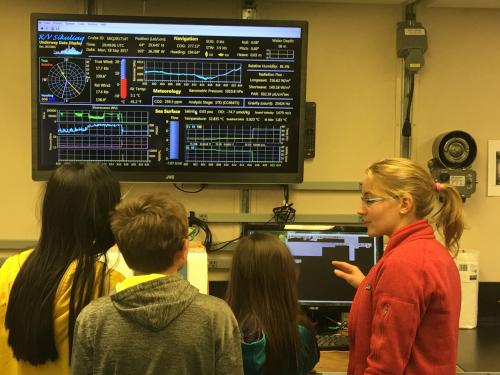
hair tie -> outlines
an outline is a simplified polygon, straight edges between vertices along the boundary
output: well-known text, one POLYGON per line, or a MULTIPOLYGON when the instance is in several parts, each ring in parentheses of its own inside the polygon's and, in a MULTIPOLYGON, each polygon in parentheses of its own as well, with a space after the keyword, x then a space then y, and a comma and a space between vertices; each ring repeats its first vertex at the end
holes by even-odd
POLYGON ((437 181, 434 185, 434 190, 439 193, 441 191, 442 185, 438 182, 437 181))

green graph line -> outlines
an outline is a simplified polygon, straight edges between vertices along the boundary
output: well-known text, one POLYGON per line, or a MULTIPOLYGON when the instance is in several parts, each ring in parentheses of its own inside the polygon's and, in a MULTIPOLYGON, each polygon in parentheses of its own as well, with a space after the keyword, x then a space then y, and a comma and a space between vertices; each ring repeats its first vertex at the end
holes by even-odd
MULTIPOLYGON (((108 115, 113 116, 111 117, 116 116, 117 121, 124 123, 126 123, 123 119, 123 113, 105 112, 104 111, 102 115, 91 115, 90 113, 78 112, 74 111, 76 112, 71 113, 76 117, 83 118, 86 116, 89 121, 94 120, 105 120, 105 116, 108 115)), ((66 112, 60 111, 61 117, 66 116, 71 112, 66 112)))
MULTIPOLYGON (((244 136, 238 137, 239 136, 221 137, 211 137, 203 138, 203 141, 215 141, 219 140, 242 141, 252 141, 253 139, 254 138, 250 135, 246 135, 248 136, 244 136)), ((192 136, 187 138, 187 141, 194 142, 198 139, 192 136)), ((273 142, 266 142, 268 144, 273 142)), ((280 142, 276 142, 274 143, 278 143, 280 142)), ((271 135, 274 136, 274 134, 271 135)))

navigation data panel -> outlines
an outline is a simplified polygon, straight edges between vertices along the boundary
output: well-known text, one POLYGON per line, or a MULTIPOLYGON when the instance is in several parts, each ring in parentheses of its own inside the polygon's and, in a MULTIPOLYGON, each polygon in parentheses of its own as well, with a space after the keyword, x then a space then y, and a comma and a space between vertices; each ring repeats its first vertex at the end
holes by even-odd
POLYGON ((33 178, 44 180, 57 165, 78 162, 96 162, 108 164, 123 180, 199 182, 261 182, 265 183, 298 182, 302 180, 301 123, 304 109, 305 55, 307 40, 307 23, 297 21, 271 21, 167 19, 132 17, 47 15, 33 14, 32 18, 34 123, 33 128, 33 178))

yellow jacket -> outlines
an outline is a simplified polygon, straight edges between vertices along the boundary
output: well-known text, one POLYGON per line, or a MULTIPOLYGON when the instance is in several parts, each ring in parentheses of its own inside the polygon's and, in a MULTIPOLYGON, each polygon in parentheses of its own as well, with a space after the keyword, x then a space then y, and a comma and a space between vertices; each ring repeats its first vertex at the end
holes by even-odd
MULTIPOLYGON (((34 366, 26 362, 18 362, 14 357, 12 351, 7 342, 8 337, 8 333, 5 328, 5 318, 9 295, 14 281, 22 265, 29 255, 34 250, 28 250, 16 255, 8 258, 4 263, 0 269, 0 374, 5 375, 59 375, 70 374, 68 336, 68 326, 69 306, 71 286, 76 265, 75 261, 69 266, 64 275, 56 292, 55 298, 54 319, 54 333, 59 359, 53 362, 48 362, 39 366, 34 366)), ((122 281, 125 278, 118 272, 112 270, 108 271, 109 278, 108 291, 114 288, 117 283, 122 281)), ((102 263, 98 261, 97 270, 101 269, 102 263)), ((98 297, 95 292, 94 298, 98 297)), ((101 274, 96 271, 96 275, 101 274)))

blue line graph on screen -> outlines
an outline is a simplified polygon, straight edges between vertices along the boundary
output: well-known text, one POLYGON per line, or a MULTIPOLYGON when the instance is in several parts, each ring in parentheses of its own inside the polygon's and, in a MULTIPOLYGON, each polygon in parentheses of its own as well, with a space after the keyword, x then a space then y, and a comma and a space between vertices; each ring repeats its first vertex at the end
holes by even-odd
POLYGON ((124 125, 117 123, 92 123, 94 124, 89 124, 85 126, 65 128, 58 128, 58 134, 72 134, 90 132, 91 129, 96 128, 119 128, 119 134, 122 135, 130 134, 134 134, 139 133, 137 134, 147 135, 148 133, 147 129, 134 130, 128 129, 124 125))
POLYGON ((205 82, 240 83, 242 76, 242 65, 238 63, 201 62, 176 62, 160 60, 149 60, 144 62, 144 80, 149 82, 154 81, 179 82, 205 82))
POLYGON ((57 114, 57 145, 59 162, 72 162, 83 161, 112 163, 117 162, 136 162, 145 163, 149 162, 149 136, 148 113, 143 111, 100 111, 60 110, 57 114))
POLYGON ((200 80, 205 81, 209 81, 216 80, 221 77, 227 76, 230 74, 241 70, 241 68, 237 68, 231 70, 224 73, 211 76, 204 76, 199 74, 193 73, 180 73, 168 72, 156 70, 145 71, 146 74, 157 74, 169 76, 174 76, 181 77, 185 76, 187 77, 191 76, 200 80))

